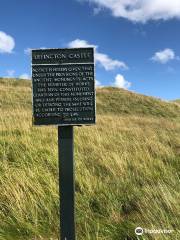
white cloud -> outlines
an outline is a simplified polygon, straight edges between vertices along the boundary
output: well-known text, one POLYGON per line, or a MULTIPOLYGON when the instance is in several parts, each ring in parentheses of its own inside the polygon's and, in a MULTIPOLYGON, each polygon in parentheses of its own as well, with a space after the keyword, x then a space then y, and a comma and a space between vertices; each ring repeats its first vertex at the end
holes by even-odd
POLYGON ((120 68, 123 69, 128 69, 127 65, 123 62, 118 60, 114 60, 110 58, 107 54, 101 53, 98 51, 98 47, 97 45, 89 44, 87 41, 83 40, 77 39, 73 41, 72 40, 69 44, 68 42, 68 47, 73 48, 79 48, 94 47, 95 51, 95 59, 96 63, 100 64, 103 67, 108 71, 120 68))
POLYGON ((16 70, 7 70, 7 76, 10 77, 14 77, 15 71, 16 70))
POLYGON ((114 60, 109 57, 108 55, 95 51, 95 59, 98 64, 99 62, 101 66, 102 65, 105 69, 105 70, 110 71, 108 70, 113 70, 117 68, 128 69, 127 65, 123 62, 118 60, 114 60))
POLYGON ((28 79, 29 81, 30 77, 28 74, 24 73, 25 74, 22 74, 18 77, 21 79, 28 79))
POLYGON ((12 69, 10 70, 5 71, 7 72, 7 75, 3 77, 6 78, 14 78, 15 72, 16 71, 12 69))
POLYGON ((123 75, 119 74, 117 74, 115 78, 114 86, 119 88, 123 88, 126 89, 130 88, 132 84, 126 80, 125 79, 123 75))
POLYGON ((13 38, 13 36, 12 38, 9 34, 8 36, 5 32, 0 31, 0 53, 12 53, 12 49, 13 50, 15 46, 15 42, 13 38))
POLYGON ((76 39, 68 43, 68 47, 73 48, 79 48, 94 47, 96 50, 97 46, 96 45, 90 44, 86 41, 84 40, 78 39, 76 39))
POLYGON ((165 49, 161 51, 156 52, 152 58, 150 59, 156 62, 158 62, 164 64, 170 61, 171 60, 177 59, 180 57, 176 57, 176 56, 173 50, 168 48, 166 49, 165 49))
POLYGON ((95 86, 98 87, 102 87, 101 82, 97 80, 95 80, 95 86))
MULTIPOLYGON (((29 55, 31 55, 31 50, 32 52, 33 48, 29 48, 29 47, 25 49, 24 50, 24 54, 29 55)), ((46 49, 46 47, 41 47, 38 49, 46 49)))
POLYGON ((101 8, 101 9, 105 8, 111 11, 111 12, 114 17, 120 17, 128 19, 131 21, 136 22, 142 22, 144 23, 150 20, 166 20, 174 18, 180 18, 180 0, 171 0, 173 1, 167 0, 82 0, 88 2, 93 3, 97 6, 94 8, 101 8))
POLYGON ((32 48, 26 48, 25 50, 24 48, 24 52, 26 55, 30 55, 32 50, 32 48))

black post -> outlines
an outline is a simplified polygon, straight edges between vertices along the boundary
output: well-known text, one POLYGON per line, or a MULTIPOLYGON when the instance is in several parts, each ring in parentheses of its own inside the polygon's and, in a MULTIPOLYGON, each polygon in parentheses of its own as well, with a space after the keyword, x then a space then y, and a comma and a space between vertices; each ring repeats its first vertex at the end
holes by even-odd
POLYGON ((58 125, 58 138, 59 160, 59 177, 60 199, 60 239, 63 240, 75 240, 75 229, 74 208, 74 171, 73 150, 73 126, 65 126, 59 127, 58 125))

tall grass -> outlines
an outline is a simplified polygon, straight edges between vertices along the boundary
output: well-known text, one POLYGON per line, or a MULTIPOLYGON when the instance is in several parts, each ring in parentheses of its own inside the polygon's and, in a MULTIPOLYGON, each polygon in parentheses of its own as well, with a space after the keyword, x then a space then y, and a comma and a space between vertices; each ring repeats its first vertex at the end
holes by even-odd
MULTIPOLYGON (((180 163, 180 107, 175 103, 170 103, 121 90, 107 88, 97 90, 97 122, 96 126, 75 127, 75 134, 76 214, 77 240, 129 240, 142 239, 147 240, 156 239, 169 240, 180 239, 180 199, 179 195, 180 189, 180 163), (170 234, 146 234, 138 238, 133 231, 138 226, 149 229, 170 229, 175 230, 170 234)), ((59 235, 59 209, 57 145, 57 129, 53 127, 33 127, 31 121, 32 116, 31 103, 31 87, 29 81, 24 81, 1 79, 0 84, 1 117, 0 131, 0 240, 57 240, 59 235)))

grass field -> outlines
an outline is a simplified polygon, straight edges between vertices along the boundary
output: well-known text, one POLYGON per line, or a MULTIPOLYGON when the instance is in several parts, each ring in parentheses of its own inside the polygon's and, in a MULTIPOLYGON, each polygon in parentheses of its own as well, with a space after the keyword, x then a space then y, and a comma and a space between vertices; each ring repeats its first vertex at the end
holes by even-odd
MULTIPOLYGON (((97 92, 97 122, 96 126, 75 127, 76 197, 76 214, 77 240, 134 240, 138 239, 149 240, 180 240, 180 127, 180 107, 178 103, 164 101, 115 88, 99 88, 97 92), (148 229, 166 229, 175 230, 170 234, 145 234, 138 238, 134 233, 134 229, 139 226, 148 229)), ((0 240, 57 240, 59 233, 59 204, 58 187, 57 132, 56 127, 32 127, 31 85, 30 81, 9 79, 0 79, 0 190, 0 240)))

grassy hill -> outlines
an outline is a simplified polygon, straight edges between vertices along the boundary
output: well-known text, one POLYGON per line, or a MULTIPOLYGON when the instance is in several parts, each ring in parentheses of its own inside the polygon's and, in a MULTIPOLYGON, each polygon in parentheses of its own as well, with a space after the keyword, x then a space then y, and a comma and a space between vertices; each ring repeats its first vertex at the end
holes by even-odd
MULTIPOLYGON (((180 181, 180 105, 172 102, 165 102, 161 100, 133 93, 125 90, 114 88, 99 88, 97 92, 97 122, 96 126, 75 127, 76 194, 76 212, 77 240, 133 240, 137 239, 152 240, 180 239, 180 223, 179 219, 180 207, 180 181), (138 239, 133 230, 139 226, 148 229, 166 229, 175 230, 170 234, 145 234, 138 239)), ((0 79, 0 178, 0 240, 58 240, 59 215, 57 140, 57 129, 53 127, 32 127, 31 90, 30 81, 9 79, 0 79)))
POLYGON ((174 102, 180 104, 180 99, 177 99, 172 102, 174 102))

